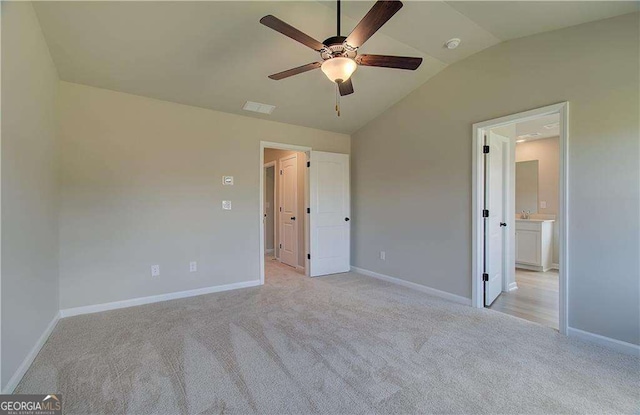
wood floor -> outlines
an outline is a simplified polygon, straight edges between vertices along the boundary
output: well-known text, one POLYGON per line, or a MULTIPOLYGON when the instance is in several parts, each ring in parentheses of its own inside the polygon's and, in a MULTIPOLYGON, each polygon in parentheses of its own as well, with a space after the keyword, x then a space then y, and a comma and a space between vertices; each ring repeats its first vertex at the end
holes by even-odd
POLYGON ((490 309, 508 314, 542 324, 557 330, 559 321, 559 284, 558 271, 554 270, 546 272, 539 272, 516 269, 516 280, 518 289, 508 293, 504 292, 498 297, 490 307, 490 309))

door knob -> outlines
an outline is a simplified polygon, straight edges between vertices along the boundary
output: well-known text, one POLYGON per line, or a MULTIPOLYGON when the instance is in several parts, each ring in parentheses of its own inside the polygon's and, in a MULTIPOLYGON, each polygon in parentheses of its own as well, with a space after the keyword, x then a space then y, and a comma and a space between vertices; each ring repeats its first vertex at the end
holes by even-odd
POLYGON ((506 223, 502 222, 500 222, 500 227, 505 227, 508 225, 506 223))
POLYGON ((296 217, 292 217, 289 219, 293 220, 296 220, 296 217))
POLYGON ((348 221, 351 219, 347 217, 343 220, 348 221))

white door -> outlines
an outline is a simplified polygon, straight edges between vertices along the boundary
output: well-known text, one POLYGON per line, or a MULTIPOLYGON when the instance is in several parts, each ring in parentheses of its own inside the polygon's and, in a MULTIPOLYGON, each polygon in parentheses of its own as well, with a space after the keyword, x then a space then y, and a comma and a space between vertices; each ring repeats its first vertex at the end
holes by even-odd
POLYGON ((485 306, 490 306, 503 290, 503 281, 506 270, 505 266, 506 214, 505 209, 507 193, 506 187, 508 139, 494 133, 490 132, 488 138, 489 152, 486 156, 486 176, 485 180, 486 196, 486 207, 489 211, 489 216, 485 221, 485 235, 486 247, 485 251, 486 265, 486 271, 489 280, 485 282, 485 306))
POLYGON ((349 155, 312 151, 310 163, 310 276, 316 276, 346 272, 350 271, 350 218, 349 155))
POLYGON ((297 154, 280 159, 280 196, 279 219, 279 249, 280 261, 291 266, 296 267, 298 262, 298 230, 297 226, 298 220, 296 216, 298 211, 297 206, 297 154))

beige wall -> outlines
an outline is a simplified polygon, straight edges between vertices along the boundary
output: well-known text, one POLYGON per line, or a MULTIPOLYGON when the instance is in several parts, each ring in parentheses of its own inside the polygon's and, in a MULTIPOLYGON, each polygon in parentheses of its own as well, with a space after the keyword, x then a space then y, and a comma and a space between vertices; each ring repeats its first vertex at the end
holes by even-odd
POLYGON ((60 277, 61 309, 259 279, 259 239, 260 141, 282 142, 311 147, 322 151, 349 152, 350 138, 346 135, 234 115, 69 83, 60 82, 59 135, 61 152, 60 277), (222 186, 222 175, 234 175, 234 186, 222 186), (152 264, 160 264, 161 276, 154 278, 149 275, 152 264), (221 209, 221 200, 231 200, 233 209, 229 212, 221 209), (198 261, 198 273, 188 273, 189 261, 198 261))
MULTIPOLYGON (((534 160, 538 160, 538 202, 537 213, 544 215, 553 215, 557 217, 559 209, 559 185, 560 181, 559 174, 559 137, 550 138, 530 141, 516 144, 516 162, 534 160), (547 201, 547 206, 546 210, 540 207, 540 201, 547 201)), ((556 221, 553 225, 553 245, 552 262, 559 265, 559 229, 556 221)))
POLYGON ((353 265, 471 298, 471 182, 472 124, 478 122, 563 101, 570 101, 569 186, 569 326, 634 344, 640 343, 640 272, 638 259, 640 230, 639 103, 639 17, 637 13, 502 43, 450 66, 352 136, 352 168, 353 220, 352 257, 353 265), (379 250, 386 250, 387 261, 378 260, 379 250))
POLYGON ((1 219, 1 259, 1 338, 1 383, 3 389, 58 312, 58 246, 55 126, 55 100, 58 82, 58 77, 31 4, 24 2, 1 2, 2 31, 2 74, 1 183, 2 202, 1 219))
POLYGON ((521 143, 517 143, 516 148, 516 162, 534 160, 538 160, 538 200, 537 213, 557 215, 559 203, 558 201, 559 191, 559 137, 554 137, 521 143), (547 205, 546 210, 540 207, 540 201, 546 201, 547 205))
MULTIPOLYGON (((298 152, 266 148, 264 156, 264 163, 276 161, 276 172, 279 172, 280 168, 279 159, 295 154, 297 155, 297 207, 298 212, 296 216, 299 220, 298 225, 298 266, 304 267, 306 254, 305 247, 305 234, 306 230, 305 226, 306 222, 304 219, 306 216, 305 194, 306 170, 306 156, 304 152, 298 152)), ((276 200, 279 204, 280 196, 280 181, 276 187, 276 200)), ((276 225, 276 240, 279 241, 279 227, 276 225)), ((277 245, 275 253, 279 258, 279 248, 277 245)), ((276 181, 280 178, 276 173, 276 181)))

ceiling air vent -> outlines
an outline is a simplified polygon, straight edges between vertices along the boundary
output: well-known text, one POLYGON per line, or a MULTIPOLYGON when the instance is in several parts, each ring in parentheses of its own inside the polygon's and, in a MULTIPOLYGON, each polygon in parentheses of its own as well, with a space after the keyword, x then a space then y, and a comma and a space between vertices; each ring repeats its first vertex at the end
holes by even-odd
POLYGON ((249 101, 248 101, 244 104, 243 109, 245 110, 270 115, 274 111, 275 107, 275 106, 267 104, 258 103, 249 101))

